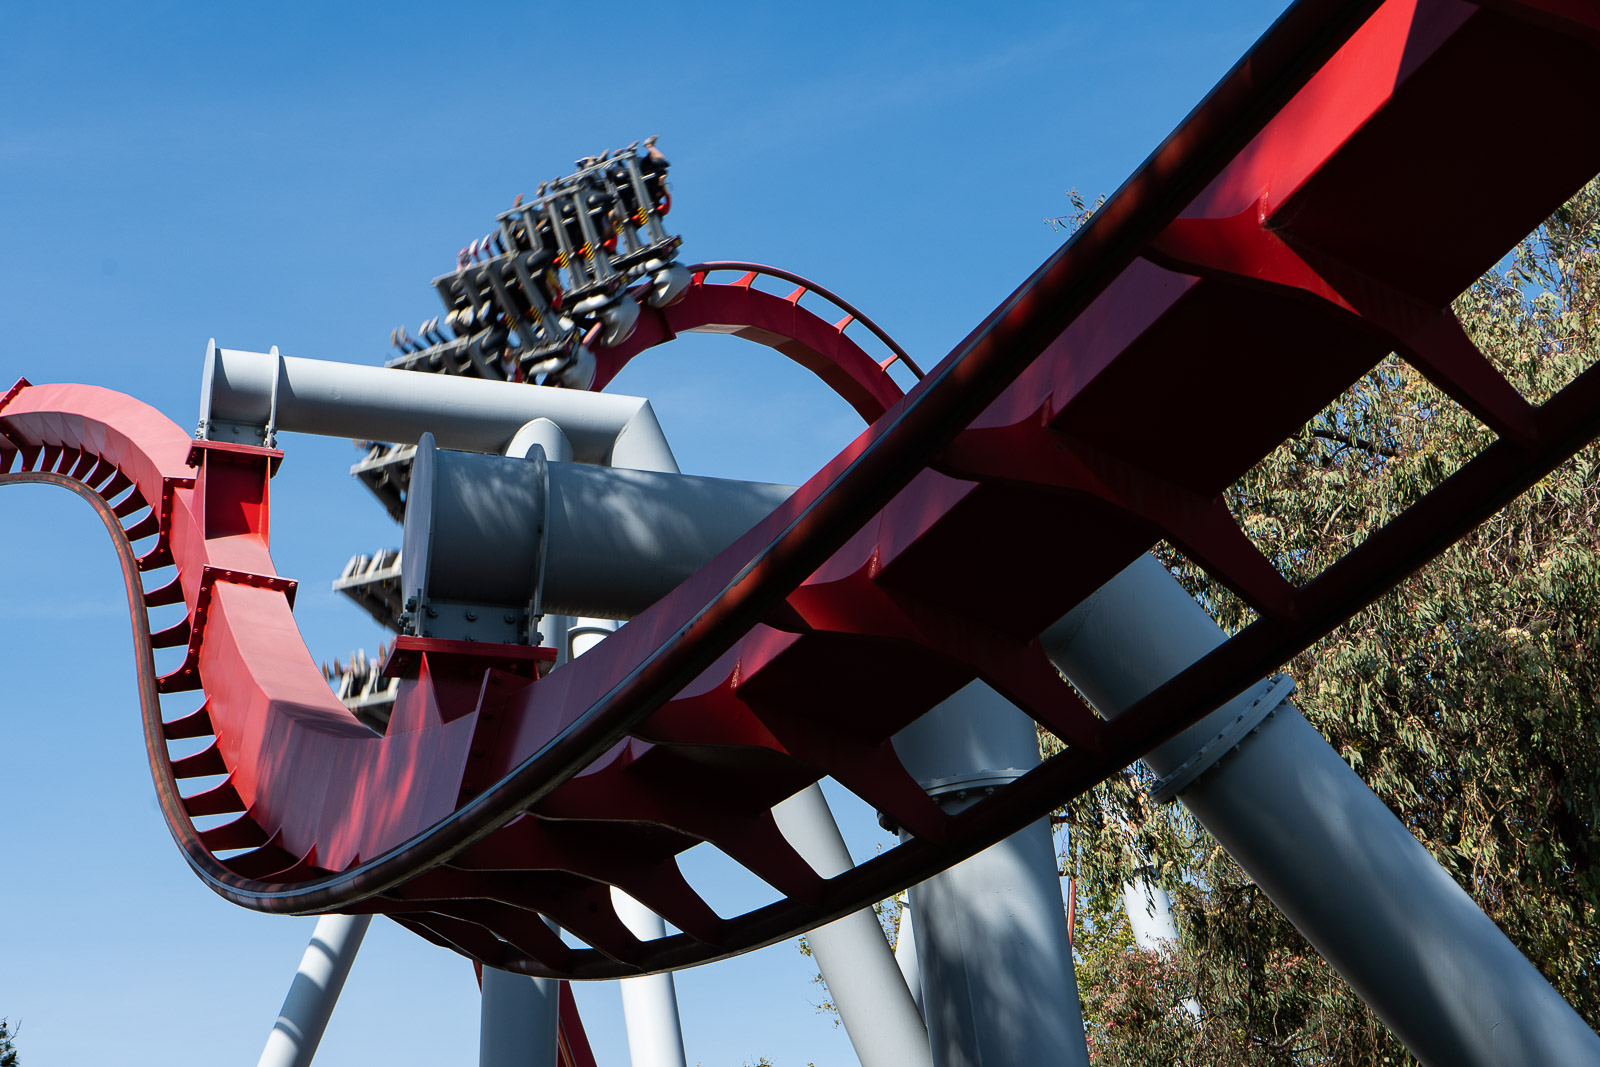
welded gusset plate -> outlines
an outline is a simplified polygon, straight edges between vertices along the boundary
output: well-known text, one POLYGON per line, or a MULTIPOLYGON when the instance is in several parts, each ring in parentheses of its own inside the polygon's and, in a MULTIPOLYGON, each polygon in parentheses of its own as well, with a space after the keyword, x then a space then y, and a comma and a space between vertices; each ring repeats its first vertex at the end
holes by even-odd
MULTIPOLYGON (((299 642, 281 590, 215 582, 198 644, 204 723, 216 742, 181 769, 229 774, 224 793, 188 805, 242 813, 237 821, 196 834, 175 791, 162 804, 192 865, 219 894, 262 911, 384 911, 425 937, 503 969, 581 978, 610 977, 705 962, 790 936, 915 883, 1037 818, 1237 693, 1375 598, 1600 430, 1600 375, 1591 370, 1537 410, 1512 391, 1449 318, 1448 301, 1600 167, 1600 136, 1579 137, 1600 103, 1593 24, 1561 19, 1554 4, 1478 6, 1451 0, 1354 4, 1306 0, 1294 8, 1086 227, 914 389, 764 523, 594 651, 538 680, 434 650, 401 685, 387 737, 374 737, 338 706, 299 642), (1290 586, 1234 525, 1218 494, 1392 349, 1399 351, 1501 436, 1485 453, 1306 587, 1290 586), (1111 724, 1081 706, 1039 653, 1037 634, 1160 538, 1177 544, 1251 602, 1261 620, 1111 724), (1068 742, 1064 753, 953 818, 936 809, 899 765, 888 738, 973 677, 987 681, 1068 742), (776 831, 770 805, 829 775, 913 832, 915 839, 833 879, 818 878, 776 831), (739 917, 719 918, 680 876, 675 857, 707 840, 778 889, 779 901, 739 917), (640 944, 610 908, 609 886, 621 886, 683 932, 640 944), (1511 123, 1552 149, 1529 174, 1475 128, 1511 123), (1486 79, 1538 81, 1550 90, 1538 110, 1475 91, 1486 79), (549 916, 587 947, 568 947, 540 919, 549 916)), ((181 464, 124 455, 117 462, 149 500, 171 498, 157 520, 192 615, 206 566, 266 575, 265 514, 215 537, 207 469, 190 488, 172 481, 181 464)), ((103 439, 129 439, 104 392, 33 386, 0 409, 1 448, 65 483, 103 439)), ((175 773, 147 694, 147 729, 159 787, 175 773)))

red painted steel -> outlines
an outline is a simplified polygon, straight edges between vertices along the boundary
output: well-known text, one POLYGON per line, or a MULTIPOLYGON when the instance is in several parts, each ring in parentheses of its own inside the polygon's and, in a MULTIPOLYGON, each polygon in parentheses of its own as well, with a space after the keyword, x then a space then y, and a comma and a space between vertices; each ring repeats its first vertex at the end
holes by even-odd
MULTIPOLYGON (((1189 724, 1359 610, 1600 432, 1600 371, 1590 370, 1538 409, 1518 397, 1454 323, 1448 301, 1600 167, 1600 138, 1576 136, 1600 103, 1593 20, 1558 0, 1480 6, 1455 0, 1298 3, 1090 222, 903 400, 852 355, 835 362, 861 410, 885 414, 770 518, 597 649, 548 676, 441 648, 415 647, 386 737, 371 736, 336 703, 300 642, 267 549, 270 451, 197 447, 145 405, 92 387, 20 385, 0 405, 0 480, 49 480, 88 495, 116 536, 133 605, 185 602, 187 627, 135 631, 152 768, 168 822, 195 871, 218 893, 260 911, 382 911, 426 938, 503 969, 561 977, 606 978, 705 962, 790 936, 914 883, 1029 823, 1189 724), (1501 435, 1480 456, 1308 585, 1292 587, 1238 530, 1219 496, 1227 486, 1391 350, 1398 350, 1501 435), (1160 538, 1176 543, 1256 606, 1261 619, 1111 724, 1081 705, 1043 657, 1035 635, 1160 538), (973 677, 987 681, 1068 743, 1065 752, 960 814, 945 816, 894 758, 891 736, 973 677), (821 776, 831 776, 913 832, 915 839, 831 880, 818 877, 777 832, 770 806, 821 776), (711 842, 776 888, 776 903, 734 918, 718 917, 681 876, 675 857, 699 841, 711 842), (611 884, 651 906, 683 933, 640 944, 610 908, 611 884), (1476 128, 1512 122, 1548 150, 1528 174, 1476 128), (1539 80, 1549 90, 1540 109, 1473 89, 1487 78, 1539 80), (202 707, 163 725, 157 695, 204 686, 202 707), (183 667, 156 679, 149 651, 158 643, 187 647, 183 667), (165 738, 215 736, 199 755, 170 762, 165 738), (216 790, 183 799, 178 776, 227 773, 216 790), (189 815, 232 811, 235 822, 197 833, 189 815), (177 579, 142 593, 143 574, 175 564, 177 579), (590 947, 568 948, 539 917, 547 915, 590 947)), ((751 336, 784 350, 812 327, 773 318, 784 298, 701 282, 681 308, 650 319, 662 340, 691 323, 752 326, 751 336)))
POLYGON ((886 332, 852 305, 825 288, 791 272, 754 263, 722 261, 691 266, 691 284, 676 303, 659 310, 645 306, 636 330, 622 345, 596 349, 597 371, 593 389, 604 389, 637 354, 687 332, 731 334, 772 348, 814 373, 839 394, 870 424, 901 398, 902 392, 885 373, 895 362, 903 362, 917 379, 923 371, 886 332), (858 321, 892 353, 881 363, 870 357, 844 332, 858 321), (830 323, 799 304, 807 294, 814 294, 844 313, 843 319, 830 323), (753 283, 763 277, 782 280, 798 286, 785 297, 754 288, 753 283), (742 276, 730 285, 707 282, 710 273, 736 271, 742 276))

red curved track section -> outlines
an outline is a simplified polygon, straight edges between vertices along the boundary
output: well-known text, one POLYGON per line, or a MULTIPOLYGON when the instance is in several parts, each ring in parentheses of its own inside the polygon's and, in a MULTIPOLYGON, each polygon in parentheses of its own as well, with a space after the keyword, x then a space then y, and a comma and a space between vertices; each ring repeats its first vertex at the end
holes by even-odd
POLYGON ((593 389, 604 389, 637 354, 689 332, 733 335, 772 348, 814 373, 844 399, 870 424, 904 395, 886 372, 895 362, 902 362, 918 380, 924 375, 920 367, 886 332, 842 297, 794 273, 754 263, 723 261, 691 266, 691 285, 673 305, 659 310, 645 306, 635 332, 619 346, 596 349, 597 371, 593 389), (845 331, 858 322, 892 354, 881 362, 873 360, 845 331), (844 315, 832 323, 800 306, 801 299, 812 293, 844 315), (753 287, 763 277, 796 286, 783 297, 753 287), (716 272, 736 272, 740 276, 731 282, 713 283, 707 277, 716 272))
MULTIPOLYGON (((1301 0, 1084 228, 912 390, 763 524, 592 652, 542 679, 527 650, 406 641, 391 665, 406 676, 387 737, 366 734, 332 697, 293 629, 292 586, 274 575, 267 549, 271 451, 192 444, 146 405, 90 386, 18 386, 0 402, 0 480, 57 481, 90 497, 114 531, 130 583, 152 769, 170 827, 198 875, 223 896, 260 911, 381 911, 432 940, 502 969, 570 978, 616 977, 705 962, 790 936, 917 882, 1042 816, 1272 670, 1398 582, 1600 432, 1600 372, 1592 368, 1538 409, 1526 403, 1461 332, 1448 301, 1600 168, 1600 137, 1574 137, 1600 106, 1600 20, 1591 6, 1561 1, 1301 0), (1388 352, 1399 351, 1499 434, 1478 457, 1312 582, 1290 586, 1234 524, 1219 494, 1388 352), (1260 620, 1110 724, 1081 705, 1042 656, 1035 635, 1161 538, 1174 543, 1253 604, 1260 620), (972 678, 982 678, 1066 742, 1066 751, 958 815, 945 815, 900 767, 889 738, 972 678), (912 832, 914 839, 836 878, 821 879, 785 843, 769 808, 822 775, 834 778, 912 832), (776 902, 738 917, 719 918, 680 875, 677 854, 707 840, 774 886, 776 902), (641 944, 611 910, 608 886, 621 886, 683 932, 641 944), (1543 150, 1537 169, 1523 170, 1479 129, 1512 122, 1543 150), (1539 109, 1475 91, 1488 78, 1544 85, 1539 109), (186 621, 152 635, 141 629, 146 605, 183 602, 186 621), (203 705, 163 724, 158 695, 202 688, 203 705), (186 647, 184 666, 157 679, 149 648, 186 647), (167 738, 215 737, 200 755, 170 761, 167 738), (184 799, 177 780, 226 773, 226 784, 184 799), (233 822, 199 833, 190 817, 233 812, 233 822), (546 914, 588 947, 565 946, 539 917, 546 914), (146 592, 139 578, 169 565, 174 580, 146 592)), ((665 324, 737 318, 688 306, 665 324)))

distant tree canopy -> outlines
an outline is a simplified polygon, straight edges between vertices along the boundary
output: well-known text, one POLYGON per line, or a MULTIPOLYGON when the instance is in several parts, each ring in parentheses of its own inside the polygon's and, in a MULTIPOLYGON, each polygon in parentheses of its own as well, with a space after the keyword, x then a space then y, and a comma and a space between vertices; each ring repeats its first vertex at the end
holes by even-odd
MULTIPOLYGON (((1600 447, 1592 444, 1429 566, 1290 664, 1301 711, 1592 1026, 1600 1025, 1600 571, 1600 447)), ((1132 768, 1070 804, 1071 846, 1066 869, 1080 880, 1079 981, 1095 1063, 1104 1067, 1152 1063, 1238 1065, 1411 1063, 1403 1048, 1179 804, 1157 808, 1146 798, 1142 770, 1132 768), (1120 884, 1144 866, 1173 893, 1182 942, 1166 956, 1133 949, 1120 908, 1120 884), (1188 996, 1200 1000, 1199 1022, 1177 1007, 1188 996)), ((1228 496, 1235 516, 1290 580, 1304 582, 1408 506, 1491 441, 1493 434, 1398 358, 1389 357, 1237 483, 1228 496)), ((1540 403, 1596 360, 1600 325, 1600 186, 1593 181, 1456 302, 1455 310, 1473 339, 1531 402, 1540 403)), ((1249 621, 1248 608, 1174 552, 1165 561, 1231 632, 1249 621)), ((1091 211, 1075 196, 1073 222, 1091 211)))

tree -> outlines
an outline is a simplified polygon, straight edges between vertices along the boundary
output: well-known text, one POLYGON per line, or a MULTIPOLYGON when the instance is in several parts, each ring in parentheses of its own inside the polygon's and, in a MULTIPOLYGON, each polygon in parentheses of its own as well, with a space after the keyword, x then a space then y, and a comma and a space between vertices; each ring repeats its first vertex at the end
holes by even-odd
POLYGON ((0 1067, 19 1067, 20 1062, 18 1053, 15 1046, 15 1038, 18 1028, 8 1023, 8 1019, 0 1018, 0 1067))
MULTIPOLYGON (((1593 1027, 1600 1024, 1600 586, 1600 446, 1591 445, 1430 565, 1290 664, 1302 712, 1593 1027)), ((1402 1064, 1411 1058, 1210 837, 1177 804, 1158 809, 1147 801, 1142 772, 1132 768, 1075 801, 1066 811, 1073 831, 1069 867, 1083 888, 1078 935, 1079 979, 1096 1064, 1402 1064), (1121 882, 1146 863, 1175 897, 1182 942, 1168 955, 1139 952, 1117 934, 1121 882), (1188 995, 1200 999, 1200 1022, 1174 1007, 1188 995)), ((1397 357, 1388 358, 1236 484, 1228 501, 1246 531, 1292 581, 1304 582, 1474 456, 1494 435, 1397 357)), ((1595 360, 1600 343, 1600 186, 1593 181, 1456 302, 1456 312, 1473 339, 1531 402, 1540 403, 1595 360)), ((1230 632, 1249 622, 1249 609, 1176 553, 1163 549, 1163 559, 1230 632)))

